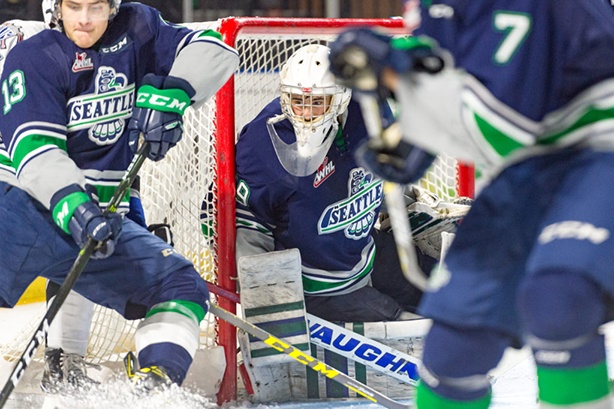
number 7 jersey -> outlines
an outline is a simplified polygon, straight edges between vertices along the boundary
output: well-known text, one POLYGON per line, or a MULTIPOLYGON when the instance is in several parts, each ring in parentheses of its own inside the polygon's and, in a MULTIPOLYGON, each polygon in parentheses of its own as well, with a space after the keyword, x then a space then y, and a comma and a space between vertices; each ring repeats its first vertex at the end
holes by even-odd
MULTIPOLYGON (((614 10, 604 2, 597 0, 423 0, 410 1, 406 2, 406 17, 415 35, 426 35, 438 41, 441 46, 452 54, 457 69, 431 79, 424 77, 424 83, 448 80, 446 87, 430 87, 431 102, 424 98, 422 104, 439 107, 438 116, 432 114, 431 121, 446 117, 446 124, 437 125, 449 133, 448 140, 465 138, 464 147, 448 152, 487 165, 499 165, 511 156, 524 151, 529 154, 563 147, 578 143, 614 149, 614 123, 611 119, 614 109, 614 47, 614 10), (442 105, 449 105, 448 116, 444 115, 442 105), (446 91, 435 96, 434 89, 446 91)), ((402 104, 408 129, 424 129, 419 122, 428 110, 419 106, 411 112, 408 104, 402 104)), ((399 98, 416 98, 417 89, 407 89, 399 98)), ((446 143, 440 141, 428 147, 439 152, 446 143)), ((411 141, 421 146, 418 134, 411 141)))

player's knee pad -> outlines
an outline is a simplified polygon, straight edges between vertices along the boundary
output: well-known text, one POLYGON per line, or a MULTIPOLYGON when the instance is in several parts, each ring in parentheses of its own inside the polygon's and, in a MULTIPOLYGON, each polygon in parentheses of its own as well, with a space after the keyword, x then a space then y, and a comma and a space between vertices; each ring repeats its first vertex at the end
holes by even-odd
POLYGON ((435 322, 425 341, 425 347, 423 355, 423 368, 420 373, 422 380, 440 395, 450 399, 466 401, 481 398, 488 393, 490 386, 487 373, 497 365, 509 343, 509 338, 502 333, 482 328, 471 329, 454 327, 435 322))
POLYGON ((597 328, 604 321, 605 306, 602 294, 597 284, 580 274, 572 272, 558 271, 538 274, 526 280, 519 290, 517 301, 520 314, 526 328, 530 334, 538 338, 554 341, 561 341, 574 339, 587 334, 595 333, 597 328))
POLYGON ((150 308, 154 305, 165 302, 174 300, 178 300, 195 303, 204 309, 205 314, 208 309, 209 292, 205 280, 190 266, 186 266, 179 270, 167 275, 162 281, 159 287, 159 291, 150 308))

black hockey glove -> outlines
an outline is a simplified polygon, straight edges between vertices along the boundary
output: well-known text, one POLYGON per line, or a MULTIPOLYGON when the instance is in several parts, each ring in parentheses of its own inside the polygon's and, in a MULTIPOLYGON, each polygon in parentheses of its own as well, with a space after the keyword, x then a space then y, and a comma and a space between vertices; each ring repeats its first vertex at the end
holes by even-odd
POLYGON ((76 185, 72 185, 55 194, 51 201, 51 207, 55 223, 67 233, 71 234, 74 240, 80 248, 85 247, 89 237, 100 243, 91 257, 95 259, 100 259, 108 257, 114 252, 116 240, 121 236, 122 228, 122 216, 114 212, 104 215, 96 202, 91 199, 89 195, 76 185))
POLYGON ((138 89, 135 106, 130 120, 128 124, 129 144, 134 153, 138 150, 140 133, 142 133, 144 140, 150 143, 149 159, 156 161, 161 160, 170 148, 180 141, 183 133, 183 120, 182 116, 191 103, 191 98, 195 95, 195 91, 185 80, 170 76, 158 76, 148 73, 143 80, 143 85, 138 89))
POLYGON ((362 166, 370 170, 377 176, 382 179, 400 184, 407 184, 415 182, 425 173, 436 157, 427 152, 400 139, 396 147, 391 148, 376 146, 370 141, 365 142, 357 148, 355 155, 357 162, 362 166))
POLYGON ((150 224, 147 228, 150 232, 164 241, 169 245, 174 246, 173 237, 172 232, 169 225, 164 223, 158 224, 150 224))
POLYGON ((414 72, 436 73, 444 69, 444 60, 442 52, 435 40, 425 36, 393 38, 369 28, 352 28, 343 32, 330 45, 330 70, 342 85, 362 91, 376 91, 379 87, 379 82, 382 70, 387 66, 399 74, 414 72))

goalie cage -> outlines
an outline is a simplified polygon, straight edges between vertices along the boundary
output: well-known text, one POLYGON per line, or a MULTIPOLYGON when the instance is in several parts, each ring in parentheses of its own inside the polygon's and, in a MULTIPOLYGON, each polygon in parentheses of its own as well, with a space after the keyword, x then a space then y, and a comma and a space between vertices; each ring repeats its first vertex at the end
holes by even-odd
MULTIPOLYGON (((272 99, 278 96, 279 68, 296 49, 310 43, 328 44, 346 26, 380 26, 392 34, 404 34, 402 19, 319 19, 235 18, 231 17, 214 22, 185 24, 194 29, 210 28, 221 32, 226 43, 236 48, 241 57, 240 66, 234 76, 212 99, 197 109, 189 108, 184 119, 185 131, 182 141, 159 163, 146 162, 141 172, 141 196, 148 223, 169 223, 172 230, 176 249, 194 263, 196 268, 204 278, 230 291, 235 291, 235 207, 234 142, 242 127, 250 120, 272 99)), ((134 349, 133 337, 137 322, 126 321, 116 312, 96 305, 86 360, 100 364, 120 362, 127 351, 134 349)), ((226 368, 217 397, 219 403, 237 399, 237 348, 235 328, 224 322, 219 322, 209 314, 201 326, 201 349, 223 346, 226 363, 226 368)), ((473 196, 473 167, 461 165, 450 157, 439 157, 420 184, 444 199, 452 199, 458 196, 473 196)), ((0 355, 4 361, 16 361, 42 318, 42 312, 9 343, 0 347, 0 355)), ((220 306, 234 313, 237 306, 229 300, 218 298, 220 306)), ((208 61, 203 61, 199 69, 206 70, 208 61)), ((40 350, 36 359, 43 360, 40 350)))

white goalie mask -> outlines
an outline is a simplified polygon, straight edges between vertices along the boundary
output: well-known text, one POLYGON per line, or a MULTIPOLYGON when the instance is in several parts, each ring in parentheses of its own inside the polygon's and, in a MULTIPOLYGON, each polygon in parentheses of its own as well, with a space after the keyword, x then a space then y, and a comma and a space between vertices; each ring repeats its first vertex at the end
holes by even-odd
POLYGON ((301 48, 293 54, 282 68, 280 90, 283 116, 269 119, 267 124, 278 158, 286 170, 293 175, 301 177, 313 174, 322 163, 336 136, 339 126, 339 116, 345 112, 351 97, 351 91, 335 83, 334 77, 329 70, 329 47, 313 44, 301 48), (291 122, 296 138, 295 142, 288 144, 280 139, 275 129, 274 124, 286 118, 291 122))
MULTIPOLYGON (((61 29, 59 16, 61 0, 42 0, 42 9, 44 21, 46 28, 57 29, 61 29)), ((111 19, 117 15, 119 8, 121 4, 121 0, 108 0, 111 9, 111 13, 108 19, 111 19)))

